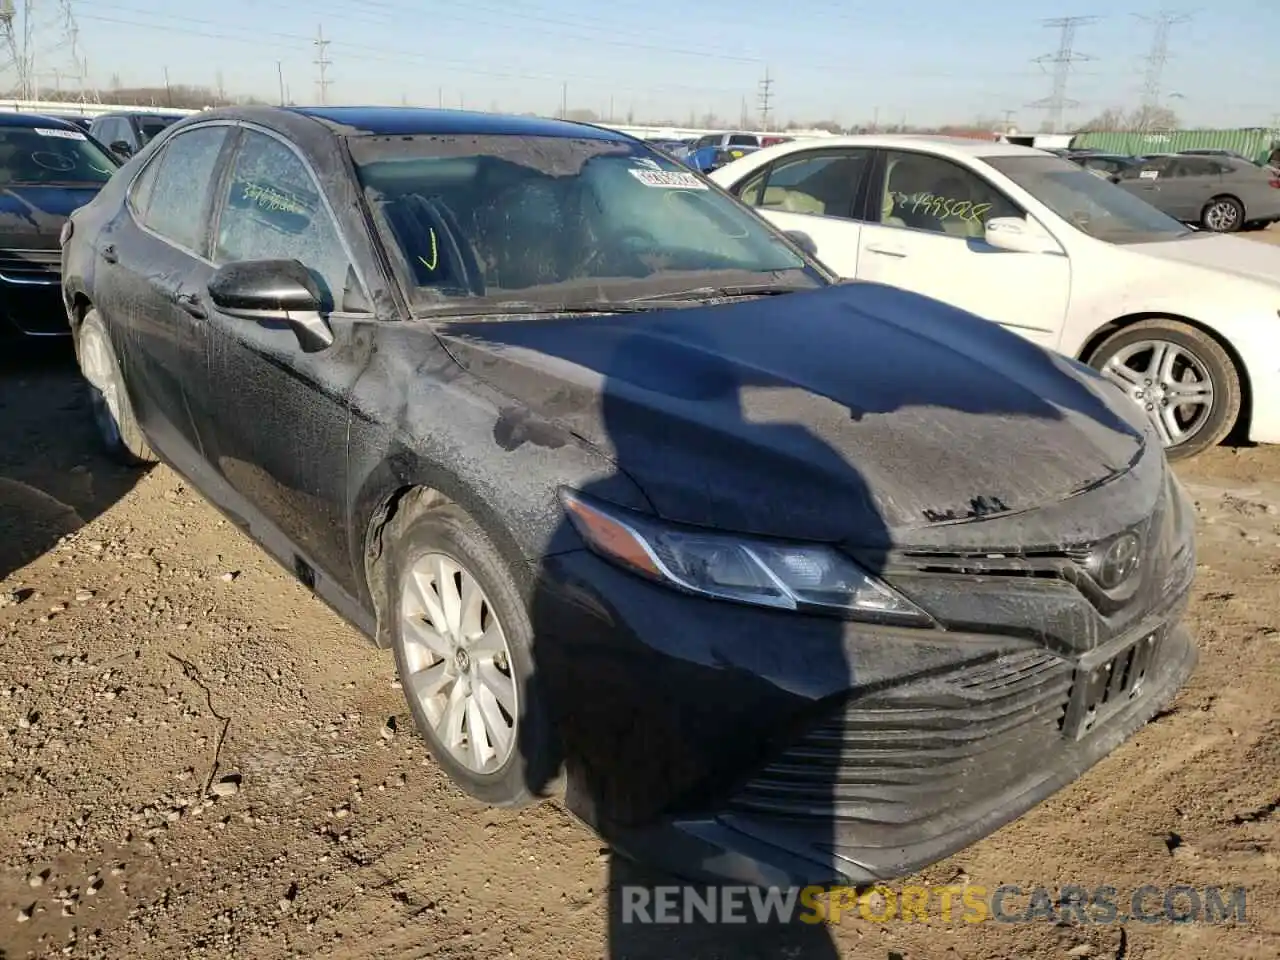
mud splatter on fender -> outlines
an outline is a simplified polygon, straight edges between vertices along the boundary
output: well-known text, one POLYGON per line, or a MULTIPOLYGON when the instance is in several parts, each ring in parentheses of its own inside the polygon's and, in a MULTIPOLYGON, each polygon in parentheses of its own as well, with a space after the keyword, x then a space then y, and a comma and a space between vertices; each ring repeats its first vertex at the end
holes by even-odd
POLYGON ((501 448, 508 451, 514 451, 526 442, 552 449, 560 448, 566 443, 567 435, 566 430, 551 422, 538 418, 524 407, 509 406, 501 409, 494 426, 494 438, 501 448))

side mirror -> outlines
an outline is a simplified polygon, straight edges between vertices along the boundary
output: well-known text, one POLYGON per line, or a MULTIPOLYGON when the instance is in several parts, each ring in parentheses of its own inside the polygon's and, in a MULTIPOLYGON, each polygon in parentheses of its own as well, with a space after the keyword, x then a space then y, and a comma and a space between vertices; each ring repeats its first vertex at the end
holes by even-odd
POLYGON ((818 253, 817 245, 810 235, 802 231, 796 230, 783 231, 787 237, 795 244, 811 256, 816 257, 818 253))
POLYGON ((120 140, 112 142, 109 147, 110 152, 123 160, 127 160, 132 156, 133 152, 132 146, 126 141, 120 140))
POLYGON ((1028 253, 1058 253, 1059 249, 1055 241, 1044 233, 1042 229, 1025 218, 1015 217, 999 217, 986 221, 984 232, 985 243, 997 249, 1011 252, 1028 253))
POLYGON ((256 260, 229 263, 219 268, 209 280, 208 289, 213 304, 223 314, 268 325, 273 321, 285 323, 292 329, 302 350, 308 353, 322 351, 334 343, 332 330, 322 314, 323 297, 309 271, 297 260, 256 260))

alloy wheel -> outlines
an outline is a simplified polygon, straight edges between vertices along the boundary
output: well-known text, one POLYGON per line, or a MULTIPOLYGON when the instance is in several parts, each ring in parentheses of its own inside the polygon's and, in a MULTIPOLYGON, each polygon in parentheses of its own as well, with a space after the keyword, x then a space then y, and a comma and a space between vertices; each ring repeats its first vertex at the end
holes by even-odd
POLYGON ((518 696, 507 639, 492 604, 474 575, 454 559, 437 552, 421 556, 404 574, 401 585, 400 626, 406 672, 402 679, 406 694, 420 705, 439 744, 457 761, 473 773, 486 774, 501 770, 516 746, 518 696))
POLYGON ((1236 205, 1229 201, 1221 200, 1213 203, 1204 214, 1204 223, 1211 230, 1217 232, 1230 232, 1236 227, 1239 215, 1236 205))
POLYGON ((1121 388, 1145 411, 1166 448, 1186 442, 1203 429, 1214 408, 1215 397, 1214 386, 1204 361, 1184 347, 1164 340, 1143 340, 1125 346, 1107 361, 1102 371, 1105 376, 1121 388))
POLYGON ((116 447, 121 441, 120 424, 120 384, 110 347, 100 327, 92 322, 82 327, 79 340, 79 366, 90 386, 93 419, 101 437, 108 447, 116 447))

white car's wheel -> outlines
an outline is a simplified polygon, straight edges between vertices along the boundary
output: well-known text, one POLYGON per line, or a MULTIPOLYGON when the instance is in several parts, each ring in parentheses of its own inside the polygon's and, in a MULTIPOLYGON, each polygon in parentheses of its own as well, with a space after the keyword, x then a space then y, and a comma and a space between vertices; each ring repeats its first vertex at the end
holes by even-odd
POLYGON ((1240 376, 1230 356, 1213 337, 1181 321, 1156 319, 1129 325, 1105 340, 1088 359, 1088 363, 1126 392, 1145 411, 1171 460, 1188 458, 1222 442, 1234 426, 1241 410, 1242 397, 1240 376))

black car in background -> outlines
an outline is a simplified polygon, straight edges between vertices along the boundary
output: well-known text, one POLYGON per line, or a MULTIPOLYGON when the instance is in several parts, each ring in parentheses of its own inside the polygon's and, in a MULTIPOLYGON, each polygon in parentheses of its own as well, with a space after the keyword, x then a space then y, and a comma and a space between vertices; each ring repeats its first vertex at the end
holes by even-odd
POLYGON ((66 336, 69 332, 61 296, 61 264, 60 234, 70 213, 94 198, 119 165, 76 124, 62 119, 26 113, 0 113, 0 338, 19 336, 66 336))
POLYGON ((170 125, 183 118, 186 114, 137 111, 109 113, 94 117, 91 122, 90 133, 100 143, 104 144, 122 162, 136 153, 160 132, 170 125))
POLYGON ((1141 411, 1097 374, 974 315, 876 283, 845 285, 734 198, 641 141, 594 126, 454 110, 245 108, 210 111, 170 127, 73 218, 64 251, 64 299, 104 443, 127 462, 168 461, 310 589, 393 654, 412 715, 438 763, 462 789, 491 804, 521 805, 552 790, 564 771, 566 805, 622 851, 685 875, 759 884, 850 882, 903 875, 985 835, 1077 777, 1161 708, 1190 673, 1196 652, 1182 618, 1195 565, 1191 509, 1141 411))
POLYGON ((83 131, 89 132, 92 122, 92 118, 86 116, 75 114, 45 114, 71 123, 83 131))

